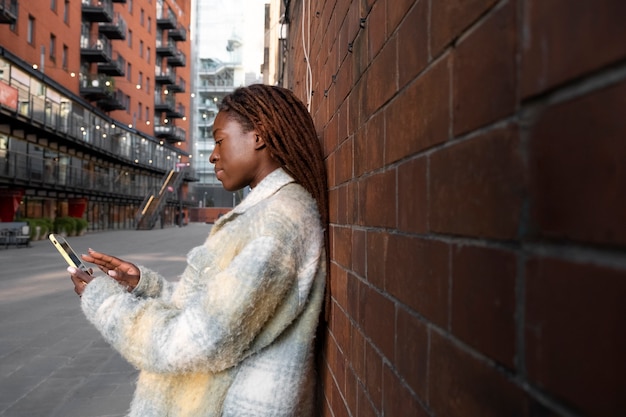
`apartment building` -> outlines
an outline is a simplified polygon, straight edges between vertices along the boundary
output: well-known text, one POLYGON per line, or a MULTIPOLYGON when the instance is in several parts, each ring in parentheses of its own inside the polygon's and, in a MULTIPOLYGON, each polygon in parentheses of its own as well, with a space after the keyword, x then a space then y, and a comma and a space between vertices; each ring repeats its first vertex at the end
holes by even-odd
POLYGON ((0 221, 12 221, 18 218, 27 218, 69 216, 87 218, 92 230, 123 228, 147 228, 180 221, 187 205, 192 204, 186 197, 188 184, 194 180, 188 134, 189 126, 190 93, 188 89, 190 71, 186 57, 190 55, 189 29, 191 0, 43 0, 36 2, 21 0, 0 0, 0 221))

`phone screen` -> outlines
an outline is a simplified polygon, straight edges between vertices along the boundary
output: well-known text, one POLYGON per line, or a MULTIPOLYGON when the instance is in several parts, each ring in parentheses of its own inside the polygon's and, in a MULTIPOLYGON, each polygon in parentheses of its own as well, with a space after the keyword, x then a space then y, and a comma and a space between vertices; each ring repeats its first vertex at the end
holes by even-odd
POLYGON ((82 262, 71 248, 67 242, 63 241, 59 241, 59 243, 64 250, 65 250, 67 254, 72 260, 77 265, 81 265, 82 262))

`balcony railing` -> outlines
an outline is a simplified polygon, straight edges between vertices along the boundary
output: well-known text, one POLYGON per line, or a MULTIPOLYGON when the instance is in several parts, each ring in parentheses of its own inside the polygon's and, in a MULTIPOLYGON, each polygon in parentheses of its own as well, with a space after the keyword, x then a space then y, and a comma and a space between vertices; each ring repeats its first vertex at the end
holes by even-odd
POLYGON ((0 0, 0 24, 12 24, 16 23, 17 19, 18 8, 18 4, 17 0, 0 0))
POLYGON ((111 170, 107 172, 97 171, 89 167, 75 166, 71 164, 68 155, 60 155, 52 158, 39 155, 33 155, 17 151, 12 151, 4 158, 0 158, 0 177, 9 179, 14 183, 21 182, 33 185, 44 184, 49 187, 70 191, 95 192, 99 194, 112 194, 133 197, 146 195, 153 186, 143 181, 132 181, 129 175, 124 175, 124 171, 111 170))
POLYGON ((106 75, 98 74, 89 74, 85 75, 81 75, 80 86, 80 94, 86 99, 90 101, 95 101, 109 98, 114 94, 115 88, 114 83, 112 78, 106 75))
POLYGON ((175 42, 171 41, 165 41, 157 39, 156 42, 156 53, 161 56, 166 57, 172 57, 176 55, 177 51, 175 42))
POLYGON ((155 99, 155 108, 154 106, 155 111, 162 112, 170 113, 175 111, 176 105, 174 96, 165 95, 163 96, 156 96, 155 99))
POLYGON ((174 56, 168 57, 167 61, 169 65, 177 67, 182 67, 186 66, 186 55, 182 52, 179 50, 177 50, 174 56))
POLYGON ((174 125, 154 125, 154 132, 156 137, 163 138, 171 142, 186 142, 186 131, 182 128, 178 127, 174 125))
POLYGON ((163 8, 157 9, 157 26, 162 29, 177 29, 177 20, 176 16, 172 10, 163 8))
POLYGON ((126 96, 122 90, 117 89, 106 97, 97 101, 97 106, 107 112, 118 110, 126 110, 128 105, 126 96))
POLYGON ((176 28, 168 30, 168 37, 173 40, 178 41, 186 41, 187 37, 187 32, 185 28, 180 24, 178 24, 176 28))
POLYGON ((105 36, 110 39, 122 40, 126 39, 127 26, 125 21, 118 12, 115 15, 112 22, 103 22, 99 23, 99 33, 105 36))
POLYGON ((181 92, 185 92, 186 88, 186 84, 185 80, 181 77, 179 77, 177 82, 174 84, 167 85, 167 89, 172 92, 177 93, 181 92))
POLYGON ((97 39, 93 39, 83 34, 81 37, 80 47, 81 45, 81 59, 82 59, 88 62, 110 62, 112 59, 112 47, 109 39, 101 35, 97 39))
POLYGON ((117 56, 116 59, 109 61, 111 62, 98 63, 98 73, 113 76, 120 76, 120 77, 125 75, 126 67, 126 61, 123 56, 116 52, 117 56))
POLYGON ((155 83, 160 84, 176 84, 176 72, 170 67, 164 68, 166 69, 156 68, 155 73, 155 83))
POLYGON ((85 20, 93 22, 111 22, 113 19, 113 6, 110 0, 82 0, 82 15, 85 20))

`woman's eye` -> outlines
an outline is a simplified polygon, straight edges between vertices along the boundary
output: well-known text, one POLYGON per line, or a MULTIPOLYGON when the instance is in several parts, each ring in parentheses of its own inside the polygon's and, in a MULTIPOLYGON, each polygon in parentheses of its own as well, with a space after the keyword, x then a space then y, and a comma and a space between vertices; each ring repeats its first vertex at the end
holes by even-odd
POLYGON ((222 144, 220 143, 224 140, 222 139, 220 140, 216 140, 215 142, 216 146, 222 144))

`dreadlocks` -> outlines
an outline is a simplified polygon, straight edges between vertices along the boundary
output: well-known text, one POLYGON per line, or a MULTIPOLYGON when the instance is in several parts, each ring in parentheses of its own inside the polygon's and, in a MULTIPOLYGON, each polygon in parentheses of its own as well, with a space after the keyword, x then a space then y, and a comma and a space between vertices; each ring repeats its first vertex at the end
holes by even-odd
MULTIPOLYGON (((324 163, 321 145, 316 133, 313 121, 305 105, 289 90, 281 87, 257 84, 239 88, 222 100, 219 110, 227 112, 241 124, 244 133, 254 130, 263 138, 272 155, 291 176, 311 194, 317 203, 323 227, 328 261, 329 245, 329 237, 328 226, 329 222, 326 168, 324 163)), ((329 296, 330 290, 328 281, 330 264, 327 264, 325 315, 329 313, 329 296)))
POLYGON ((324 229, 328 228, 328 204, 326 174, 321 145, 318 139, 312 119, 306 107, 291 91, 281 87, 257 84, 240 88, 224 98, 220 106, 220 111, 232 112, 232 116, 242 125, 244 133, 255 129, 264 140, 273 156, 289 174, 313 196, 317 203, 324 229))

